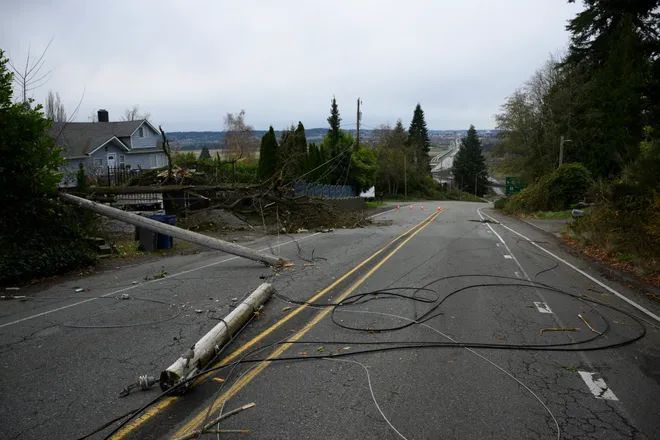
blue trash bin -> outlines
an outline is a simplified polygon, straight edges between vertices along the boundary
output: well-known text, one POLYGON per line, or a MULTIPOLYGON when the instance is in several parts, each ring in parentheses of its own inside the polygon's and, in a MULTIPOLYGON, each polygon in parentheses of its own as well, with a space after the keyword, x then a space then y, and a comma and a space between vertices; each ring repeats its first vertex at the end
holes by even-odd
MULTIPOLYGON (((158 233, 157 242, 157 249, 171 249, 173 246, 173 237, 171 236, 158 233)), ((152 215, 147 218, 163 223, 171 225, 176 225, 176 215, 168 215, 152 215)))

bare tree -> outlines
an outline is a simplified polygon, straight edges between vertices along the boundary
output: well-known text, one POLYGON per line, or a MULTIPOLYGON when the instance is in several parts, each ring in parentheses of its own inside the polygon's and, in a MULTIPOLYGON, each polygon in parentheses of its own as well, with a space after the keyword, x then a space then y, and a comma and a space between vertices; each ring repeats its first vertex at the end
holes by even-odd
POLYGON ((98 111, 95 109, 93 109, 88 116, 88 120, 91 122, 98 122, 98 111))
POLYGON ((45 62, 44 57, 53 39, 51 39, 37 60, 31 59, 31 48, 28 48, 27 58, 24 67, 18 67, 10 57, 8 63, 14 75, 13 79, 18 89, 22 102, 29 103, 28 93, 45 84, 49 79, 52 69, 42 74, 42 70, 45 62))
POLYGON ((245 111, 241 110, 238 114, 227 113, 224 120, 225 135, 222 142, 223 148, 228 155, 231 161, 237 161, 245 155, 256 151, 258 147, 258 139, 254 136, 253 127, 245 122, 245 111))
POLYGON ((128 108, 124 111, 124 115, 122 117, 122 121, 131 121, 147 119, 147 120, 151 119, 151 114, 148 112, 142 112, 138 105, 134 105, 132 108, 128 108))
POLYGON ((45 111, 46 117, 50 119, 54 122, 67 122, 67 117, 65 109, 62 103, 60 98, 59 93, 54 93, 51 89, 48 93, 45 105, 45 111))

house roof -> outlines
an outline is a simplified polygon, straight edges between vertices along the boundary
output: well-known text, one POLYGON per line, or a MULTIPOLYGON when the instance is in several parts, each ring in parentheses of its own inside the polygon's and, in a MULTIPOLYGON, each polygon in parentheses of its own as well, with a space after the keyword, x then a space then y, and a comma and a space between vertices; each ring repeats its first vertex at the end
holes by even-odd
MULTIPOLYGON (((147 120, 138 120, 134 121, 110 122, 83 122, 53 123, 49 134, 56 140, 56 144, 63 149, 63 155, 66 157, 74 157, 87 155, 114 137, 118 138, 129 137, 147 120)), ((116 140, 123 144, 121 139, 116 140)), ((123 145, 128 150, 128 145, 123 145)))

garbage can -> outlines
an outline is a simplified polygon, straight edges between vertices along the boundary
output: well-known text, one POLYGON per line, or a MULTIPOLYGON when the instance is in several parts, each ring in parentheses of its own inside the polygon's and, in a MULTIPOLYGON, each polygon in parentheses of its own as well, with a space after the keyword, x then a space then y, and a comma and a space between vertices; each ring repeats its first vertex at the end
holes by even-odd
MULTIPOLYGON (((173 237, 171 236, 158 233, 157 236, 157 249, 171 249, 173 246, 173 237)), ((149 219, 157 221, 163 223, 171 225, 176 225, 176 215, 169 215, 166 214, 162 215, 153 215, 148 217, 149 219)))
POLYGON ((139 242, 139 250, 147 252, 152 252, 156 250, 158 246, 158 233, 145 228, 140 227, 136 229, 139 242))

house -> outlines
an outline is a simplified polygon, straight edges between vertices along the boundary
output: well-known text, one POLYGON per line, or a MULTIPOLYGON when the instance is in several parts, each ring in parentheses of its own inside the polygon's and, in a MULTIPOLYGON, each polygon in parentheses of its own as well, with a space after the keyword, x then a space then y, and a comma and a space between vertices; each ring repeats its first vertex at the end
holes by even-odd
POLYGON ((167 166, 166 156, 162 149, 158 130, 146 119, 132 121, 110 122, 108 112, 104 110, 98 110, 98 122, 83 122, 53 123, 51 130, 51 135, 55 140, 57 146, 61 148, 65 161, 63 168, 65 175, 60 185, 66 187, 75 185, 75 175, 81 162, 88 175, 97 178, 113 173, 118 169, 152 169, 167 166))

